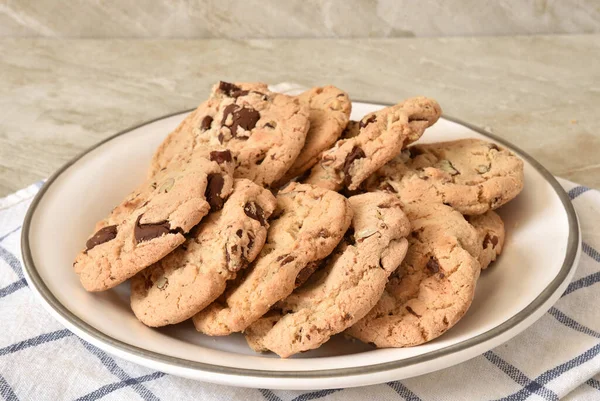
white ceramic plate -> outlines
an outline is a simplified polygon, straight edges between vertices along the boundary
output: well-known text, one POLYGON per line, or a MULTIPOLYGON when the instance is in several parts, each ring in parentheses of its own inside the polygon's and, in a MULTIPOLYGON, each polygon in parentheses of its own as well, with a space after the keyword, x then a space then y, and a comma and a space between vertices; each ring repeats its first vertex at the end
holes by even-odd
MULTIPOLYGON (((526 328, 547 311, 565 289, 574 271, 579 254, 579 230, 576 215, 566 194, 552 176, 528 155, 502 140, 471 126, 444 118, 425 133, 422 142, 430 142, 470 137, 487 139, 508 147, 525 160, 525 189, 518 197, 499 211, 506 224, 507 236, 504 252, 496 263, 481 275, 472 307, 457 325, 438 339, 417 347, 401 349, 375 349, 337 336, 319 349, 285 360, 252 352, 241 335, 213 338, 198 334, 189 322, 157 330, 146 327, 136 320, 130 309, 128 283, 106 292, 92 294, 84 291, 72 269, 72 262, 98 220, 104 217, 145 175, 152 153, 162 140, 185 117, 186 112, 161 118, 122 132, 104 141, 67 164, 48 180, 33 202, 26 218, 22 236, 22 251, 27 279, 31 288, 54 317, 76 334, 109 353, 164 372, 195 379, 237 386, 291 389, 315 389, 360 386, 411 377, 447 367, 474 357, 506 341, 526 328)), ((353 105, 352 117, 356 119, 384 106, 358 102, 353 105)))

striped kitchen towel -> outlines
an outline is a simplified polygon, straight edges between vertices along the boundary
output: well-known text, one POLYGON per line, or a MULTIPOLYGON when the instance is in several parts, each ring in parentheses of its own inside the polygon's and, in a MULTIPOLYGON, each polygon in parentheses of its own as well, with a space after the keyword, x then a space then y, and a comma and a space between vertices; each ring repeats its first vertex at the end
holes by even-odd
POLYGON ((579 266, 571 283, 560 300, 539 321, 510 341, 480 356, 456 366, 423 376, 368 387, 317 391, 294 391, 236 388, 184 379, 148 369, 109 355, 71 333, 54 320, 36 301, 23 276, 20 254, 20 237, 21 225, 28 207, 42 183, 38 183, 0 200, 0 398, 11 401, 20 400, 203 400, 294 401, 325 400, 361 401, 368 400, 551 400, 600 400, 600 213, 600 192, 562 180, 579 216, 582 230, 583 250, 579 266))

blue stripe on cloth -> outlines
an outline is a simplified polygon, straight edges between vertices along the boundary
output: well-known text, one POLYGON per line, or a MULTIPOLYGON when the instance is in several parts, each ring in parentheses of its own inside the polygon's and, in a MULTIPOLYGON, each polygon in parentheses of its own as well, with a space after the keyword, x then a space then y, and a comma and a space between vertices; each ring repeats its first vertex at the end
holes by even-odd
POLYGON ((343 390, 344 389, 329 389, 327 390, 321 390, 303 394, 293 399, 292 401, 308 401, 313 400, 324 397, 333 393, 343 390))
MULTIPOLYGON (((133 378, 125 372, 116 362, 113 358, 101 350, 77 337, 85 348, 99 359, 104 366, 115 376, 122 381, 126 381, 133 378)), ((131 386, 145 401, 159 401, 159 398, 154 395, 151 391, 141 384, 138 383, 131 386)))
POLYGON ((571 200, 575 199, 576 198, 582 194, 590 190, 590 188, 583 186, 577 186, 568 191, 568 195, 571 200))
POLYGON ((4 248, 5 247, 0 246, 0 259, 4 260, 13 270, 17 275, 19 278, 23 278, 23 275, 20 262, 14 255, 4 248))
POLYGON ((3 288, 0 288, 0 299, 18 290, 27 286, 27 281, 23 278, 3 288))
POLYGON ((535 393, 547 400, 559 400, 559 396, 557 394, 546 388, 539 383, 530 379, 521 371, 514 366, 510 364, 492 351, 488 351, 482 355, 490 362, 501 370, 515 382, 523 387, 527 392, 527 396, 535 393))
POLYGON ((143 376, 136 378, 131 378, 127 380, 123 381, 116 382, 109 384, 103 386, 92 392, 77 399, 76 401, 93 401, 102 398, 108 394, 125 387, 134 386, 134 385, 158 379, 166 375, 165 373, 157 371, 151 374, 143 376))
POLYGON ((11 387, 1 374, 0 376, 0 395, 4 400, 9 401, 18 401, 18 398, 11 387))
POLYGON ((565 291, 562 296, 567 295, 579 289, 583 288, 588 287, 600 281, 600 271, 595 273, 591 274, 569 284, 569 285, 565 291))
POLYGON ((588 244, 584 242, 582 242, 582 251, 595 260, 595 261, 600 263, 600 253, 591 246, 588 244))
POLYGON ((600 381, 597 380, 593 378, 591 378, 585 383, 592 387, 600 391, 600 381))
POLYGON ((551 315, 558 321, 564 325, 575 330, 593 337, 600 338, 600 333, 597 332, 587 327, 582 325, 576 321, 566 315, 555 307, 553 307, 547 312, 551 315))
MULTIPOLYGON (((545 385, 566 372, 592 359, 600 353, 600 345, 599 343, 582 354, 552 369, 548 370, 533 380, 541 385, 545 385)), ((501 399, 503 401, 514 401, 527 399, 529 391, 524 388, 517 392, 501 399)))
POLYGON ((44 184, 45 182, 45 180, 40 180, 42 181, 39 181, 33 184, 36 188, 40 189, 44 184))
POLYGON ((42 344, 58 340, 73 335, 71 332, 65 329, 52 332, 43 334, 5 347, 0 349, 0 357, 6 355, 14 353, 30 347, 35 347, 42 344))
POLYGON ((19 230, 20 230, 22 226, 20 224, 19 226, 12 230, 2 236, 0 236, 0 242, 1 242, 9 236, 13 234, 19 230))
POLYGON ((393 382, 385 383, 389 386, 407 401, 423 401, 415 394, 399 381, 395 381, 393 382))
POLYGON ((537 381, 545 384, 549 382, 564 373, 590 360, 600 354, 600 344, 596 344, 596 345, 580 355, 554 368, 547 371, 538 377, 537 381))
POLYGON ((259 389, 260 392, 267 401, 282 401, 282 399, 280 398, 270 390, 266 389, 259 389))

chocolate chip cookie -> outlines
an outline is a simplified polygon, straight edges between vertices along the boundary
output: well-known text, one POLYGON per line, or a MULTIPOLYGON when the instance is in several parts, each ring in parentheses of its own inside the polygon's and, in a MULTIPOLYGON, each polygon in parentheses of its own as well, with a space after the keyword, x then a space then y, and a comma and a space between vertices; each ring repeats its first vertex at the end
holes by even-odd
POLYGON ((114 287, 148 266, 162 258, 179 246, 185 239, 184 235, 204 217, 210 209, 219 210, 232 189, 233 181, 229 162, 221 164, 201 157, 193 157, 188 162, 175 164, 171 169, 160 171, 126 198, 111 214, 108 218, 98 223, 95 232, 87 241, 86 248, 75 258, 74 269, 85 289, 89 291, 101 291, 114 287))
POLYGON ((257 259, 229 285, 224 296, 193 317, 194 324, 197 330, 209 335, 225 335, 243 330, 266 313, 276 302, 289 296, 297 285, 297 279, 302 277, 303 269, 314 270, 314 263, 324 258, 331 253, 346 232, 352 218, 352 211, 347 199, 335 192, 304 184, 292 183, 277 194, 277 205, 272 217, 266 243, 257 259))
POLYGON ((378 303, 364 318, 348 329, 346 333, 364 342, 371 343, 378 347, 405 347, 417 345, 434 339, 452 327, 466 312, 471 304, 480 270, 478 259, 481 248, 477 231, 468 223, 460 213, 441 203, 415 203, 403 206, 413 229, 408 239, 409 245, 407 255, 398 270, 392 274, 384 292, 378 303))
POLYGON ((223 148, 230 150, 235 164, 235 178, 247 178, 262 186, 269 186, 281 177, 292 166, 304 144, 309 125, 309 111, 297 98, 269 91, 264 83, 239 83, 235 84, 220 82, 214 86, 209 100, 203 103, 183 121, 177 129, 166 138, 154 155, 150 171, 151 175, 170 164, 173 160, 186 159, 195 152, 203 152, 223 148))
POLYGON ((233 191, 222 210, 208 215, 192 232, 184 244, 158 262, 134 276, 131 281, 131 307, 138 319, 146 325, 155 327, 178 323, 191 317, 215 300, 225 289, 227 281, 234 279, 238 272, 254 260, 262 248, 266 239, 268 225, 267 220, 275 208, 275 199, 271 192, 246 179, 235 180, 233 191))
POLYGON ((367 115, 358 123, 358 132, 346 134, 346 139, 339 140, 331 149, 324 151, 304 182, 333 190, 338 190, 344 187, 355 191, 363 181, 378 169, 397 155, 404 147, 418 139, 426 129, 435 123, 441 115, 441 108, 435 100, 422 97, 416 97, 367 115))
POLYGON ((329 148, 337 141, 348 122, 351 111, 351 103, 347 93, 333 86, 329 85, 324 87, 315 87, 297 96, 300 102, 309 108, 310 127, 306 137, 305 144, 293 165, 276 186, 281 186, 293 178, 301 175, 316 163, 320 154, 325 150, 329 148))
POLYGON ((505 237, 505 233, 504 224, 499 215, 492 211, 489 211, 481 215, 465 216, 468 222, 475 227, 479 235, 479 242, 481 246, 481 252, 478 260, 482 269, 486 269, 501 253, 504 245, 505 237))
POLYGON ((385 190, 396 194, 405 202, 444 202, 464 214, 481 214, 499 207, 514 198, 523 189, 523 162, 510 151, 492 143, 477 139, 464 139, 455 141, 411 146, 369 178, 366 183, 366 188, 371 191, 376 190, 385 190))
POLYGON ((287 298, 277 304, 267 317, 260 319, 246 329, 245 334, 249 345, 257 351, 270 350, 285 358, 297 353, 317 348, 335 334, 341 332, 365 316, 375 305, 383 293, 390 274, 396 270, 405 256, 408 244, 406 237, 410 231, 410 224, 403 212, 399 200, 393 196, 375 193, 368 193, 348 198, 354 214, 350 229, 334 252, 308 280, 305 284, 297 289, 287 298))

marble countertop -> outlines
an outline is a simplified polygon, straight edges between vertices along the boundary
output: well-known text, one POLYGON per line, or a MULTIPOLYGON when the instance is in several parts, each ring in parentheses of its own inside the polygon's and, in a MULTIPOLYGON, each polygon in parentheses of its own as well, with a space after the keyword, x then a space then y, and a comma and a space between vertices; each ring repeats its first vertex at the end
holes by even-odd
POLYGON ((211 84, 220 79, 241 81, 294 82, 309 86, 331 83, 344 89, 355 99, 389 102, 420 94, 437 98, 446 114, 485 128, 509 140, 532 155, 554 174, 596 188, 600 188, 600 35, 465 38, 335 39, 285 40, 90 40, 6 39, 0 41, 0 197, 47 176, 78 153, 104 138, 128 127, 159 116, 194 107, 208 95, 211 84))

